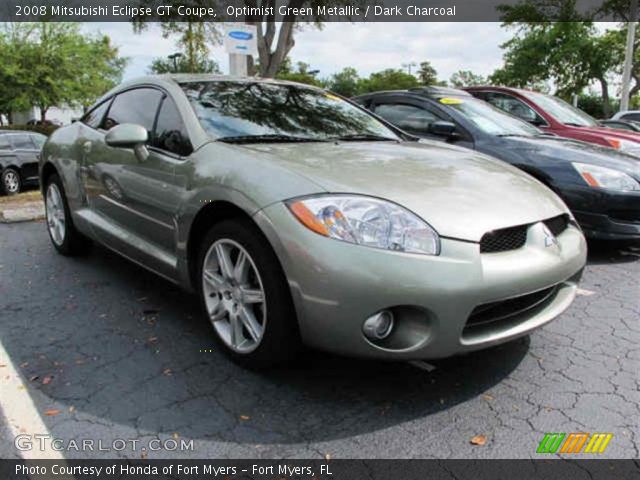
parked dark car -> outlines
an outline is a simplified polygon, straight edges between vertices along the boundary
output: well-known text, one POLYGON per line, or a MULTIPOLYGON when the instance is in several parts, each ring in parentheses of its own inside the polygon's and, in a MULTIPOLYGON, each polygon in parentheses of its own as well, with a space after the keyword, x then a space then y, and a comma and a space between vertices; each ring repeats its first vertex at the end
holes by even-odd
POLYGON ((45 136, 34 132, 11 130, 0 130, 0 192, 10 195, 16 194, 23 190, 24 186, 31 184, 38 185, 38 156, 46 140, 45 136))
POLYGON ((601 120, 600 123, 603 126, 610 128, 622 130, 628 130, 634 132, 640 132, 640 122, 636 121, 628 120, 617 120, 611 119, 609 120, 601 120))
POLYGON ((640 240, 640 164, 636 158, 612 149, 547 134, 537 128, 478 99, 461 90, 433 87, 401 91, 376 92, 352 99, 405 131, 420 137, 443 141, 474 149, 501 159, 527 172, 559 194, 569 207, 589 238, 640 240))
POLYGON ((485 86, 481 87, 471 87, 464 89, 476 97, 491 103, 496 107, 520 118, 538 127, 545 132, 555 134, 559 136, 613 148, 640 158, 640 134, 629 131, 612 130, 604 127, 595 119, 583 111, 552 95, 521 89, 502 87, 485 86))

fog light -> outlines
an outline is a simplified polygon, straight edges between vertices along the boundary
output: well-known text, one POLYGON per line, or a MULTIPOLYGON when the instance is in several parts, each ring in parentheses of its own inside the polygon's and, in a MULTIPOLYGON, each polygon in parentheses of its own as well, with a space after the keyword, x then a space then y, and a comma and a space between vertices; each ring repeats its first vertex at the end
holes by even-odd
POLYGON ((389 336, 394 326, 394 317, 392 311, 384 310, 373 315, 366 320, 363 325, 363 332, 368 339, 375 340, 382 340, 389 336))

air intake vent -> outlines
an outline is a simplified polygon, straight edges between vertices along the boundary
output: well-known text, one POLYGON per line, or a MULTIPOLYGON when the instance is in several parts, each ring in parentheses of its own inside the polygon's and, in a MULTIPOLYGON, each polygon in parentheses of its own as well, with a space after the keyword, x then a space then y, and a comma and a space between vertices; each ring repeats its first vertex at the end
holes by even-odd
POLYGON ((523 247, 526 241, 528 225, 522 225, 493 231, 485 234, 482 238, 480 244, 480 253, 493 253, 514 250, 523 247))
POLYGON ((561 215, 544 221, 545 224, 554 236, 557 236, 564 232, 568 226, 569 222, 569 218, 568 215, 561 215))

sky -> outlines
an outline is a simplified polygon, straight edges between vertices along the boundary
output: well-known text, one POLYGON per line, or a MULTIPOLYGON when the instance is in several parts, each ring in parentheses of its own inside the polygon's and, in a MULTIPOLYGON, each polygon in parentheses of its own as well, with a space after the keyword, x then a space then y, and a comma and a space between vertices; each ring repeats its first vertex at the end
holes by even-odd
MULTIPOLYGON (((511 36, 509 31, 500 27, 500 23, 444 23, 425 22, 421 23, 327 23, 321 31, 309 26, 295 35, 296 44, 290 55, 293 62, 302 61, 310 64, 312 70, 319 70, 319 77, 324 78, 349 66, 356 68, 362 76, 368 76, 372 72, 390 68, 402 68, 402 64, 429 60, 436 69, 441 80, 448 80, 453 73, 459 70, 471 70, 476 74, 488 75, 502 65, 502 52, 499 46, 511 36)), ((149 66, 154 58, 166 56, 176 51, 174 40, 162 38, 158 24, 150 24, 149 29, 141 34, 134 34, 129 23, 87 23, 82 27, 85 31, 106 33, 120 49, 120 54, 130 59, 123 78, 128 79, 146 74, 149 66)), ((228 73, 228 58, 221 45, 212 49, 211 56, 219 63, 223 73, 228 73)))

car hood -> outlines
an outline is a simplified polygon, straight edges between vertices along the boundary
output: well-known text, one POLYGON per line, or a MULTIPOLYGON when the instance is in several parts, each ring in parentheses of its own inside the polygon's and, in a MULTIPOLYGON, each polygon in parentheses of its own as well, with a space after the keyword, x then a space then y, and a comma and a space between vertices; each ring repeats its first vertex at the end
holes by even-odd
POLYGON ((617 130, 605 127, 579 127, 565 124, 565 127, 575 131, 595 135, 601 137, 605 136, 607 137, 640 143, 640 132, 625 131, 617 130))
POLYGON ((342 143, 269 144, 251 145, 246 147, 268 154, 274 162, 308 178, 329 192, 362 194, 387 199, 408 208, 432 225, 441 236, 478 242, 487 231, 536 222, 568 211, 562 201, 541 183, 507 164, 474 151, 434 142, 406 142, 399 144, 392 142, 346 142, 342 143))
POLYGON ((635 157, 610 148, 584 142, 558 137, 540 136, 542 137, 502 137, 502 144, 507 148, 515 150, 530 157, 537 156, 559 160, 591 164, 620 170, 636 178, 640 178, 640 161, 635 157))

